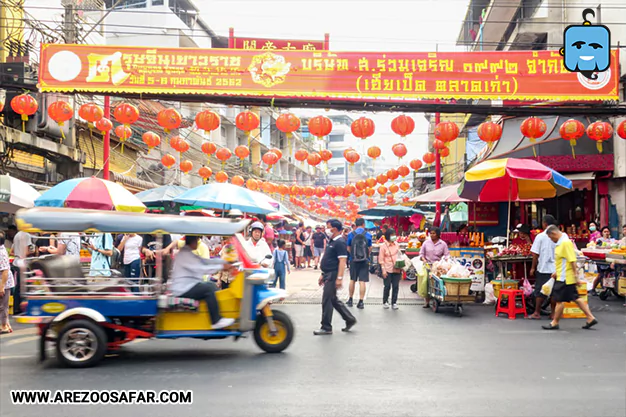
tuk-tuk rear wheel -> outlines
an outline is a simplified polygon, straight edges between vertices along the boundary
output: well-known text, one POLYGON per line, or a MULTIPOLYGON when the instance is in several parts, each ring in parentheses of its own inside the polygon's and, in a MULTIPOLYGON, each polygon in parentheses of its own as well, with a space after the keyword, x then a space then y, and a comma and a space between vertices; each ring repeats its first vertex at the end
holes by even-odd
POLYGON ((278 310, 272 310, 273 320, 277 330, 276 334, 272 335, 265 317, 261 313, 257 317, 254 333, 255 341, 261 349, 268 353, 277 353, 281 352, 289 346, 294 336, 294 327, 292 321, 286 313, 278 310))
POLYGON ((83 368, 92 366, 98 363, 105 355, 107 346, 107 335, 102 327, 90 320, 77 319, 68 321, 59 331, 56 343, 56 356, 58 361, 63 365, 74 368, 83 368))

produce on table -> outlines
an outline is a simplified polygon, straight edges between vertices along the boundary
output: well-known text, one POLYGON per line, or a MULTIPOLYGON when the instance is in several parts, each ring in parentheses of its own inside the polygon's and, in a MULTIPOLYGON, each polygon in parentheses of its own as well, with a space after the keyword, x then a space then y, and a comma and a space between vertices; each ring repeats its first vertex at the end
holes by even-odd
POLYGON ((515 245, 511 245, 500 252, 498 256, 502 257, 505 256, 515 256, 526 257, 531 255, 530 248, 531 250, 532 245, 528 243, 529 244, 515 245))

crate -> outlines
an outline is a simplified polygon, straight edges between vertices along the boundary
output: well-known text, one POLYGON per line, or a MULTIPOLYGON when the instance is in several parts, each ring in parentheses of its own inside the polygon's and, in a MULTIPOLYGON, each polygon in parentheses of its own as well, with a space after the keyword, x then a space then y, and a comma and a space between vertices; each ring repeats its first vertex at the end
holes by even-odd
POLYGON ((617 290, 619 295, 626 296, 626 277, 620 277, 618 281, 618 285, 617 290))
POLYGON ((465 296, 469 295, 471 284, 471 278, 466 279, 445 277, 440 277, 444 283, 446 291, 446 296, 459 296, 457 295, 465 296))
MULTIPOLYGON (((564 304, 563 318, 565 319, 582 318, 586 317, 584 313, 578 306, 575 302, 568 302, 564 304)), ((577 287, 579 296, 584 302, 588 303, 588 294, 586 284, 579 284, 577 287)))
MULTIPOLYGON (((500 280, 493 280, 491 282, 493 286, 494 290, 494 294, 496 298, 499 298, 499 294, 500 290, 502 287, 502 281, 500 280)), ((514 280, 505 280, 504 283, 504 288, 507 289, 519 289, 519 282, 514 280)))

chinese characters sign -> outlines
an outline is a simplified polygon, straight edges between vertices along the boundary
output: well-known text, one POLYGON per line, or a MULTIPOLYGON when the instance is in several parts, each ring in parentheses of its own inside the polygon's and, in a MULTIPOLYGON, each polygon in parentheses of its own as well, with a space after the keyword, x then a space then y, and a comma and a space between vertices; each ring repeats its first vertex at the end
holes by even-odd
POLYGON ((478 226, 497 226, 499 223, 499 203, 469 203, 468 213, 469 215, 469 224, 472 225, 476 224, 478 226))
POLYGON ((311 51, 171 48, 46 44, 42 48, 40 70, 40 87, 42 91, 80 91, 84 92, 190 94, 380 101, 415 101, 432 99, 570 100, 609 100, 618 98, 617 50, 611 68, 592 81, 566 70, 557 51, 534 51, 447 53, 427 53, 321 52, 311 51))
POLYGON ((256 49, 260 50, 277 51, 285 51, 294 50, 309 51, 324 50, 324 41, 292 40, 268 39, 245 38, 237 37, 233 37, 233 48, 238 49, 252 50, 256 49))

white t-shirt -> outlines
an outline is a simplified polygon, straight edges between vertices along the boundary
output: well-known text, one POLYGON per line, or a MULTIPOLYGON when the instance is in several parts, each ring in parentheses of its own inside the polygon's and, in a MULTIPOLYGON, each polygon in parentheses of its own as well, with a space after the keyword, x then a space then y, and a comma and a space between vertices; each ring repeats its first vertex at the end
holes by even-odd
POLYGON ((537 235, 531 248, 531 252, 539 256, 538 257, 537 272, 545 274, 551 274, 556 272, 555 259, 555 252, 556 244, 547 235, 545 230, 537 235))
POLYGON ((29 234, 20 230, 14 237, 13 242, 13 252, 16 257, 24 259, 28 256, 28 247, 32 244, 32 240, 29 234))
POLYGON ((73 256, 80 257, 81 244, 81 240, 80 235, 72 233, 60 233, 58 239, 58 243, 64 244, 66 246, 65 255, 69 256, 73 256))
POLYGON ((129 237, 124 244, 124 248, 123 264, 127 265, 140 258, 140 252, 143 240, 141 236, 137 235, 129 237))

